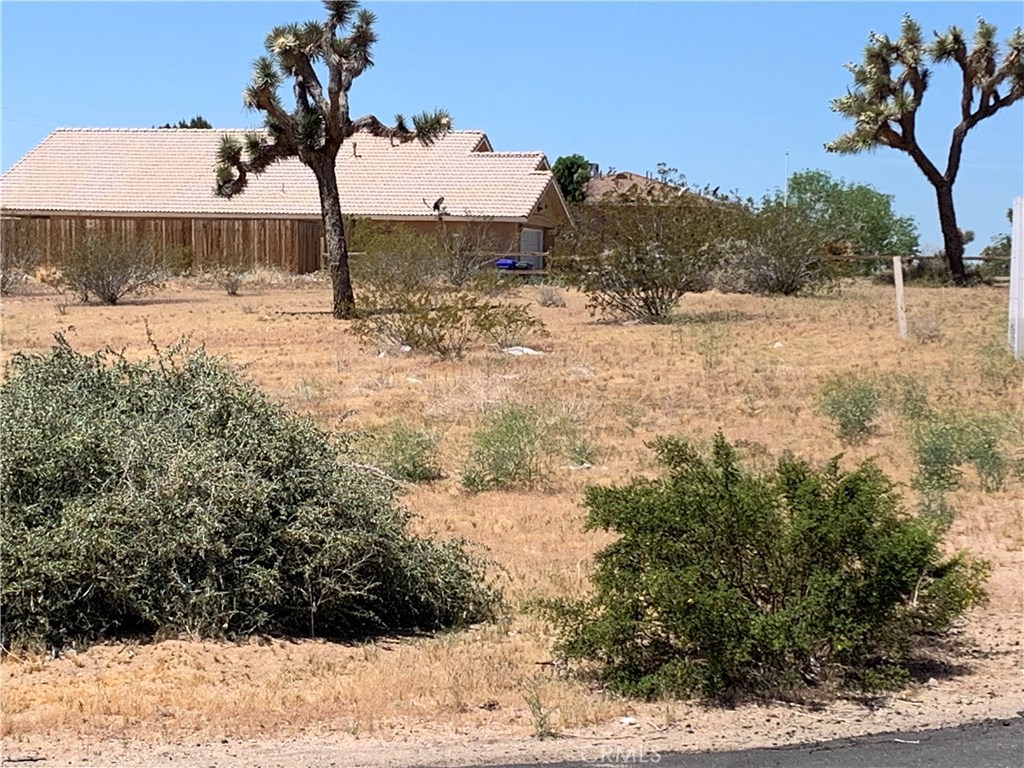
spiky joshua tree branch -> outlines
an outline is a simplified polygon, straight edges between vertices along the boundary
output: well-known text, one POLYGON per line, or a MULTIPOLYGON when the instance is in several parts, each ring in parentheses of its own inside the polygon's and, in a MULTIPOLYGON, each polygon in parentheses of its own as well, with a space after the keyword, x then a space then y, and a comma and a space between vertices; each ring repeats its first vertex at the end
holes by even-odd
POLYGON ((855 121, 854 129, 824 146, 828 152, 856 153, 885 146, 907 153, 935 189, 946 257, 953 278, 962 285, 967 277, 963 260, 964 240, 956 220, 952 191, 960 166, 964 140, 975 125, 1024 97, 1024 31, 1017 27, 1007 41, 1005 54, 1001 56, 996 27, 980 18, 970 46, 966 42, 963 30, 953 25, 944 33, 934 32, 934 41, 925 45, 920 27, 909 15, 903 15, 900 38, 892 40, 885 35, 870 33, 862 63, 845 65, 853 76, 853 86, 846 95, 831 101, 831 109, 855 121), (955 62, 961 73, 960 121, 953 129, 944 169, 940 169, 920 147, 916 132, 917 113, 930 80, 930 71, 925 65, 926 60, 936 64, 955 62))
POLYGON ((351 317, 355 307, 336 174, 336 159, 343 142, 360 130, 391 138, 392 143, 418 140, 428 145, 451 130, 451 117, 443 110, 413 116, 411 128, 402 115, 396 115, 394 126, 386 126, 371 114, 354 120, 349 117, 349 92, 354 80, 373 64, 371 50, 377 39, 374 13, 360 8, 357 0, 325 0, 326 20, 274 27, 265 38, 266 54, 254 60, 250 84, 243 90, 243 105, 263 113, 265 131, 247 133, 242 141, 225 134, 220 141, 216 171, 216 194, 228 198, 244 192, 251 176, 257 176, 279 160, 296 157, 313 170, 318 182, 333 289, 333 313, 336 318, 351 317), (291 82, 295 106, 290 112, 284 107, 278 93, 286 82, 291 82), (317 73, 316 65, 327 69, 326 91, 317 73))

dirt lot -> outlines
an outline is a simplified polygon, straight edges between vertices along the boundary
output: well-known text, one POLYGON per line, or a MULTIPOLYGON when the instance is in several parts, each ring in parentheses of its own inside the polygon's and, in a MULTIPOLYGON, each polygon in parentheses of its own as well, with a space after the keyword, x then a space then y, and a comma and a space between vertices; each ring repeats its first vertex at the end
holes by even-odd
POLYGON ((41 289, 3 301, 3 356, 46 349, 57 330, 81 350, 110 346, 143 356, 148 348, 147 329, 161 346, 186 335, 239 365, 274 401, 310 415, 325 427, 374 427, 397 419, 438 436, 446 480, 410 489, 404 501, 420 515, 415 525, 444 537, 466 537, 495 562, 491 573, 513 610, 499 623, 431 638, 397 638, 356 645, 274 640, 234 644, 175 639, 147 645, 105 645, 56 659, 7 656, 1 666, 4 758, 46 757, 46 766, 73 764, 258 766, 463 764, 510 759, 596 759, 608 748, 695 749, 764 745, 1013 715, 1024 703, 1024 658, 1021 654, 1024 518, 1020 479, 1012 477, 1002 492, 983 494, 970 474, 952 500, 959 511, 949 536, 950 548, 968 548, 993 562, 989 604, 974 611, 960 631, 971 651, 953 664, 936 663, 923 683, 882 701, 843 700, 824 708, 777 703, 726 710, 676 702, 632 703, 562 678, 550 663, 550 629, 522 609, 537 596, 584 593, 591 555, 609 540, 599 533, 582 533, 581 490, 588 484, 618 482, 653 469, 645 442, 657 435, 680 434, 706 443, 720 429, 756 465, 788 449, 819 462, 842 452, 844 466, 872 456, 904 488, 910 506, 913 466, 904 425, 895 413, 886 412, 866 444, 846 449, 814 405, 824 376, 912 374, 938 406, 998 412, 1014 423, 1018 450, 1024 409, 1021 374, 1000 351, 1005 334, 1006 288, 945 289, 910 286, 906 295, 913 339, 896 340, 891 288, 859 281, 832 295, 801 299, 708 295, 684 297, 678 322, 660 327, 595 323, 578 295, 566 293, 567 307, 538 307, 534 288, 523 287, 518 295, 547 324, 552 336, 532 344, 546 354, 519 358, 481 346, 456 363, 364 348, 328 314, 329 287, 317 281, 277 280, 246 288, 238 298, 186 283, 173 283, 154 296, 115 307, 81 306, 41 289), (598 457, 589 468, 554 466, 549 487, 530 493, 464 494, 457 478, 485 404, 507 400, 528 403, 578 422, 598 457), (563 738, 543 741, 533 738, 542 715, 563 738))

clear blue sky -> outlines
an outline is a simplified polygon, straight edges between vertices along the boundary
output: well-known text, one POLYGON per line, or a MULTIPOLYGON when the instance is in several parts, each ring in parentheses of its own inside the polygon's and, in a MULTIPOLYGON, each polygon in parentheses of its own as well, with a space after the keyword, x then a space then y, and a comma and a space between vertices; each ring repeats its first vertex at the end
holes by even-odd
MULTIPOLYGON (((691 181, 757 197, 783 185, 787 149, 790 171, 816 167, 894 195, 897 212, 917 219, 924 247, 941 245, 933 192, 907 155, 886 148, 860 157, 827 155, 821 146, 850 126, 827 108, 830 98, 841 95, 851 80, 842 63, 858 59, 870 30, 897 35, 902 12, 910 11, 928 33, 955 23, 972 31, 979 13, 999 27, 1001 41, 1024 20, 1024 3, 1001 3, 384 3, 366 4, 379 16, 375 67, 357 80, 351 92, 352 115, 374 113, 382 118, 442 106, 451 111, 457 128, 486 130, 497 150, 543 150, 551 161, 563 154, 580 153, 603 167, 644 172, 665 161, 691 181)), ((2 31, 2 163, 4 171, 56 127, 148 127, 201 114, 219 128, 256 126, 260 117, 241 108, 240 94, 267 31, 276 24, 321 17, 319 2, 46 3, 0 3, 2 31)), ((996 233, 1008 231, 1005 213, 1015 195, 1024 194, 1024 105, 1019 103, 977 126, 968 137, 956 194, 961 228, 977 231, 976 253, 996 233)), ((959 95, 953 67, 938 67, 918 117, 925 151, 943 168, 959 95)))

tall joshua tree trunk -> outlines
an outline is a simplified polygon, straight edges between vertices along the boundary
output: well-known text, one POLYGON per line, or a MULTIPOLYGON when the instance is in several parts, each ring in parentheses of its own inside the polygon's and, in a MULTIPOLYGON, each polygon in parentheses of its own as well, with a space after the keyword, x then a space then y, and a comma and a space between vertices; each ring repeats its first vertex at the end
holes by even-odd
POLYGON ((350 318, 354 314, 355 302, 350 275, 347 244, 340 204, 340 199, 335 171, 335 163, 333 158, 324 158, 312 167, 317 179, 325 232, 325 243, 331 278, 333 295, 332 304, 332 316, 338 319, 350 318))
POLYGON ((953 184, 942 184, 935 187, 941 228, 943 236, 945 257, 952 278, 958 285, 967 282, 967 275, 963 257, 965 248, 963 235, 957 224, 953 196, 953 184))

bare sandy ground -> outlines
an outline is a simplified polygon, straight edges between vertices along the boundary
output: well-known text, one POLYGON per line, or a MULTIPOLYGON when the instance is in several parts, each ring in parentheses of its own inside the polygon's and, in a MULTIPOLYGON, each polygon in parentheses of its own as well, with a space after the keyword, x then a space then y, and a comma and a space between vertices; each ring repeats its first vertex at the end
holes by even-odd
MULTIPOLYGON (((887 731, 941 727, 993 718, 1008 718, 1024 713, 1024 656, 1021 645, 1022 615, 1005 616, 983 610, 976 612, 962 636, 970 651, 953 664, 935 663, 932 678, 896 695, 864 700, 841 700, 826 706, 774 702, 731 709, 682 703, 663 705, 619 701, 621 715, 599 725, 566 731, 546 740, 536 738, 528 709, 489 712, 488 721, 472 727, 397 721, 381 723, 372 735, 356 735, 324 725, 273 738, 241 738, 228 734, 215 738, 181 734, 163 740, 155 733, 145 740, 112 734, 105 738, 36 733, 5 737, 2 747, 4 763, 34 762, 47 766, 207 766, 211 768, 307 768, 314 766, 385 768, 401 766, 462 766, 508 762, 539 763, 567 760, 597 762, 610 755, 648 755, 673 751, 725 750, 801 743, 887 731)), ((47 663, 67 664, 66 658, 47 663)))
POLYGON ((644 441, 672 432, 706 437, 718 430, 767 456, 788 448, 818 461, 843 452, 850 463, 871 457, 906 488, 914 467, 899 420, 886 415, 865 445, 843 447, 813 405, 824 375, 913 374, 940 407, 960 406, 966 391, 973 409, 1024 414, 1024 391, 1017 373, 1000 369, 985 345, 1005 337, 1005 292, 909 287, 910 319, 939 318, 946 334, 941 343, 895 340, 889 288, 857 283, 836 296, 796 300, 709 295, 686 299, 686 321, 672 327, 625 327, 594 323, 577 295, 569 294, 567 309, 534 307, 552 332, 543 357, 516 359, 479 349, 458 363, 386 355, 359 348, 341 325, 294 311, 326 307, 326 289, 272 288, 233 300, 210 291, 171 285, 155 299, 115 308, 70 306, 44 293, 4 301, 1 352, 41 351, 64 329, 78 348, 123 347, 145 354, 147 328, 163 346, 190 332, 213 353, 227 355, 276 400, 333 428, 340 414, 355 408, 355 428, 413 414, 415 426, 443 435, 440 456, 452 479, 410 492, 406 502, 422 516, 416 524, 443 537, 463 537, 482 547, 501 567, 494 572, 516 613, 511 622, 444 636, 349 647, 315 640, 246 645, 178 640, 128 647, 103 646, 55 660, 5 658, 0 666, 0 745, 5 763, 50 766, 185 766, 305 768, 309 766, 455 766, 501 762, 599 761, 602 755, 772 746, 901 729, 917 729, 1014 716, 1024 707, 1024 504, 1016 478, 1000 493, 982 493, 972 481, 953 498, 960 513, 949 534, 949 548, 967 548, 991 562, 990 604, 969 614, 961 633, 969 652, 921 670, 920 683, 894 696, 873 700, 841 700, 826 707, 777 703, 723 709, 676 702, 626 702, 553 674, 549 631, 519 609, 534 596, 586 593, 587 564, 605 540, 599 533, 582 533, 581 489, 590 482, 623 482, 648 460, 644 441), (547 493, 460 494, 456 477, 468 434, 478 422, 482 398, 532 398, 588 427, 601 459, 585 474, 560 469, 547 493), (537 718, 524 697, 524 684, 538 690, 559 738, 537 739, 537 718))

